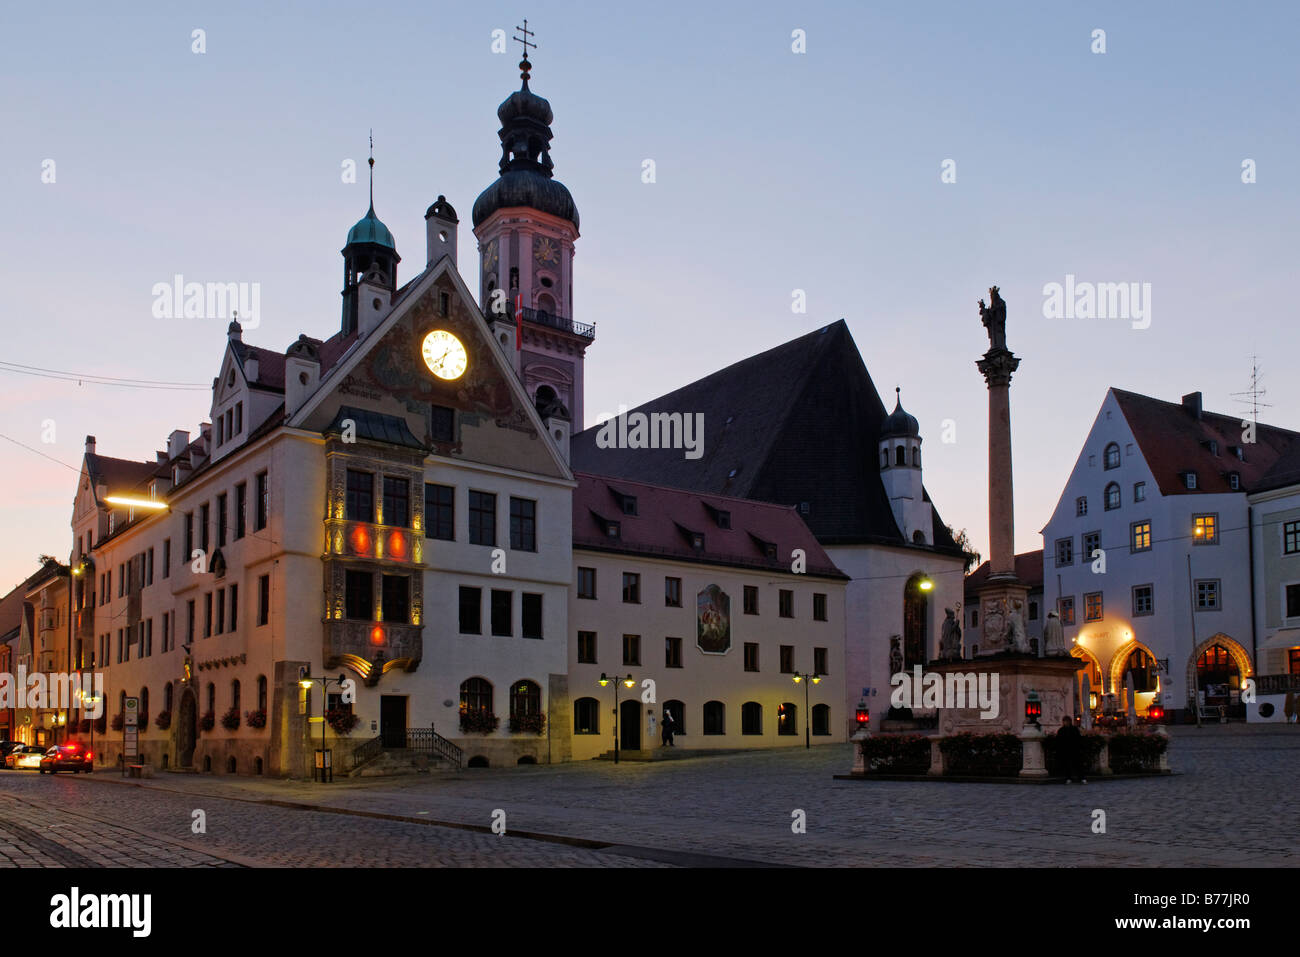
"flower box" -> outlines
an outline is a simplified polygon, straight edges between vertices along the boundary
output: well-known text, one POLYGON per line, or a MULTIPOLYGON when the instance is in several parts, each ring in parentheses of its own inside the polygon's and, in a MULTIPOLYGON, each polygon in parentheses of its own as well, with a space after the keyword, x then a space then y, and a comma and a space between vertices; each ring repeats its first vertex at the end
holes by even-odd
POLYGON ((169 729, 172 721, 172 715, 170 711, 162 711, 155 718, 155 727, 164 731, 169 729))
POLYGON ((327 722, 337 735, 344 736, 349 735, 354 728, 360 723, 360 718, 347 709, 335 709, 327 712, 325 716, 327 722))
POLYGON ((262 709, 245 712, 245 719, 248 726, 253 729, 263 729, 266 725, 266 712, 262 709))
POLYGON ((460 729, 463 733, 474 734, 489 734, 495 731, 499 724, 499 717, 485 710, 477 710, 471 711, 463 709, 460 712, 460 729))
POLYGON ((212 731, 215 726, 215 716, 212 711, 208 711, 201 716, 199 720, 199 727, 201 731, 208 732, 212 731))
POLYGON ((509 730, 513 733, 527 733, 540 734, 544 732, 546 717, 541 713, 533 714, 511 715, 509 722, 509 730))
POLYGON ((113 716, 111 723, 112 730, 117 731, 123 730, 124 726, 124 714, 120 712, 113 716))
POLYGON ((240 725, 240 713, 238 708, 232 707, 222 716, 221 723, 224 728, 231 731, 236 730, 240 725))

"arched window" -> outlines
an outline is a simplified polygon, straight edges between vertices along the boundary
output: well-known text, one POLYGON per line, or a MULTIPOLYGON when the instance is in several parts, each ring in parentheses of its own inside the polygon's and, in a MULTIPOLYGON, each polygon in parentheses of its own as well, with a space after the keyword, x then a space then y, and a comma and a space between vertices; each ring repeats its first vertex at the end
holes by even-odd
POLYGON ((540 698, 540 687, 535 682, 525 679, 517 682, 511 687, 510 696, 510 717, 521 717, 527 715, 535 715, 541 713, 540 698))
POLYGON ((895 464, 899 466, 906 466, 906 450, 904 446, 900 445, 895 448, 895 464))
POLYGON ((548 294, 543 294, 537 297, 537 309, 539 313, 544 313, 550 316, 556 315, 556 306, 553 297, 548 294))
POLYGON ((1208 707, 1232 704, 1231 691, 1240 688, 1240 670, 1235 660, 1224 646, 1217 644, 1210 647, 1197 658, 1197 680, 1198 690, 1205 693, 1205 702, 1208 707))
POLYGON ((460 685, 460 707, 462 711, 493 713, 493 688, 490 682, 480 677, 475 677, 467 680, 460 685))
POLYGON ((1150 655, 1141 648, 1137 648, 1127 658, 1124 668, 1125 674, 1132 672, 1135 692, 1155 692, 1155 677, 1154 662, 1150 655))
POLYGON ((1121 504, 1120 489, 1118 483, 1112 483, 1106 486, 1104 498, 1105 506, 1105 510, 1112 510, 1120 508, 1121 504))
POLYGON ((119 705, 119 713, 124 715, 125 709, 125 704, 127 695, 124 690, 120 692, 119 705))
POLYGON ((921 465, 921 455, 919 446, 914 446, 912 450, 912 466, 919 468, 921 465))
POLYGON ((574 703, 574 734, 599 734, 600 705, 597 699, 590 697, 578 698, 574 703))
POLYGON ((913 543, 925 545, 926 541, 925 536, 923 531, 918 529, 913 532, 912 539, 913 543))
POLYGON ((890 464, 889 459, 889 452, 888 448, 883 448, 881 451, 882 460, 881 469, 888 469, 890 464))
POLYGON ((762 735, 762 706, 757 702, 749 701, 742 704, 742 734, 753 735, 762 735))
POLYGON ((215 713, 215 685, 210 682, 207 685, 207 711, 215 713))
POLYGON ((238 678, 231 681, 231 692, 232 708, 236 711, 240 710, 241 700, 241 687, 238 678))
POLYGON ((257 682, 257 706, 260 711, 266 711, 267 707, 267 679, 265 675, 259 675, 257 682))
POLYGON ((813 706, 812 711, 812 726, 811 730, 813 735, 830 735, 830 710, 829 705, 823 704, 818 704, 813 706))
POLYGON ((1108 470, 1120 467, 1120 449, 1118 443, 1110 443, 1105 447, 1104 454, 1104 468, 1108 470))
POLYGON ((725 705, 720 701, 707 701, 703 707, 703 734, 708 735, 720 735, 725 734, 725 705))
POLYGON ((664 711, 672 715, 673 723, 673 733, 676 735, 682 735, 686 733, 685 723, 684 719, 685 713, 684 703, 679 700, 672 699, 664 702, 664 711))
POLYGON ((793 735, 798 733, 797 722, 797 708, 795 704, 790 702, 785 702, 778 707, 778 733, 782 735, 793 735))
POLYGON ((140 692, 139 709, 139 718, 141 730, 147 725, 149 710, 149 688, 143 687, 140 692))
POLYGON ((173 709, 174 698, 173 695, 173 686, 170 682, 165 686, 164 699, 164 711, 167 713, 171 713, 173 709))

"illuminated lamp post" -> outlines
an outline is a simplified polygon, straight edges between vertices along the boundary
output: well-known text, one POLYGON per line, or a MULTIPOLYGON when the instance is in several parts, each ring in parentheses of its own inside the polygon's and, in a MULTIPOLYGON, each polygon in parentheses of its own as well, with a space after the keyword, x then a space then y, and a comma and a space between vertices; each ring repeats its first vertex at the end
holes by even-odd
POLYGON ((796 672, 792 677, 796 684, 804 683, 805 693, 805 743, 806 749, 810 749, 810 721, 809 698, 809 684, 820 684, 821 676, 815 672, 811 674, 796 672))
POLYGON ((1040 719, 1042 715, 1042 707, 1041 700, 1036 690, 1030 690, 1026 698, 1025 705, 1025 716, 1026 724, 1031 724, 1036 728, 1041 728, 1040 719))
POLYGON ((635 680, 632 675, 609 677, 603 672, 598 680, 598 684, 602 687, 606 687, 612 682, 614 686, 614 763, 618 765, 620 752, 619 729, 619 698, 618 685, 621 681, 629 690, 635 686, 635 680))
MULTIPOLYGON (((322 713, 321 717, 322 731, 320 777, 321 783, 326 783, 327 779, 325 772, 326 738, 326 718, 328 685, 337 684, 341 687, 347 682, 346 674, 340 673, 338 678, 323 677, 319 678, 311 678, 309 671, 304 674, 299 683, 302 689, 309 691, 318 680, 322 685, 322 713)), ((332 765, 328 779, 332 784, 332 765)))

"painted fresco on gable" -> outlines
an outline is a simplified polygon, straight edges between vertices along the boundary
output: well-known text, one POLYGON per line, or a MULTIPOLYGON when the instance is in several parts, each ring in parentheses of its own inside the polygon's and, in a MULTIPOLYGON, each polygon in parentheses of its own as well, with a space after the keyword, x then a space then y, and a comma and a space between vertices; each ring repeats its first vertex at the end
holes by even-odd
POLYGON ((697 645, 704 653, 719 654, 727 652, 731 645, 730 620, 730 597, 718 586, 712 583, 697 594, 697 645))

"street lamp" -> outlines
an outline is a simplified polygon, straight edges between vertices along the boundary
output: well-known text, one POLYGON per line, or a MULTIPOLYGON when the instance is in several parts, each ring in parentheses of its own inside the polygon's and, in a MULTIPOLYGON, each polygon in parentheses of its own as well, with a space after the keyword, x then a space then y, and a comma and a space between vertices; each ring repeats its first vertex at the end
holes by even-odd
MULTIPOLYGON (((94 711, 101 700, 100 696, 93 693, 86 695, 83 690, 82 695, 82 713, 84 716, 87 710, 94 711)), ((90 743, 89 750, 91 754, 91 759, 93 764, 94 743, 94 727, 97 719, 90 719, 90 743)))
MULTIPOLYGON (((337 684, 341 687, 347 682, 347 676, 341 672, 337 678, 326 677, 312 678, 308 672, 301 677, 299 684, 304 690, 310 691, 315 682, 319 681, 322 685, 322 713, 321 717, 322 733, 320 768, 320 783, 326 783, 325 764, 326 746, 326 718, 328 686, 332 684, 337 684)), ((332 765, 330 771, 329 781, 332 782, 332 765)))
POLYGON ((806 749, 810 749, 810 721, 809 698, 809 684, 818 684, 821 679, 821 675, 815 672, 810 674, 796 672, 792 677, 794 682, 798 684, 807 680, 808 683, 804 684, 805 692, 805 741, 806 749))
POLYGON ((857 725, 859 731, 864 731, 868 729, 870 719, 869 710, 865 698, 861 698, 857 706, 855 714, 855 718, 857 725))
POLYGON ((1039 720, 1042 715, 1042 707, 1041 700, 1036 690, 1030 690, 1026 698, 1025 705, 1025 719, 1027 724, 1032 723, 1036 728, 1040 727, 1039 720))
POLYGON ((635 678, 631 675, 609 677, 603 672, 598 680, 600 687, 606 687, 612 682, 614 686, 614 763, 619 764, 620 743, 619 736, 619 712, 618 685, 621 681, 629 690, 635 686, 635 678))

